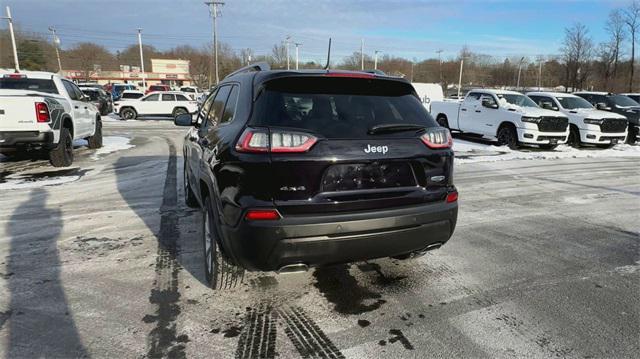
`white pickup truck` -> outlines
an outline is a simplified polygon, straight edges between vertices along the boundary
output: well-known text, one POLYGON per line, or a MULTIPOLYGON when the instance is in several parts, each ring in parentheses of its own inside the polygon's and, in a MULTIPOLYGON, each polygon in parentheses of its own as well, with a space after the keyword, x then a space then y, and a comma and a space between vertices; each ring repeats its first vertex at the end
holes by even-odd
POLYGON ((89 148, 98 148, 102 146, 102 126, 99 111, 74 83, 56 74, 43 72, 0 70, 0 153, 10 157, 16 155, 47 153, 50 163, 56 167, 70 166, 73 161, 73 139, 87 139, 89 148))
POLYGON ((477 89, 469 91, 463 100, 452 100, 434 101, 431 105, 431 114, 441 126, 451 129, 489 139, 497 139, 499 143, 514 149, 523 144, 536 145, 544 149, 553 149, 559 144, 566 143, 569 135, 568 118, 564 114, 540 108, 529 98, 517 92, 500 90, 477 89))
POLYGON ((569 143, 576 148, 583 144, 590 144, 605 148, 610 147, 616 144, 625 142, 627 132, 628 120, 624 116, 614 113, 595 109, 587 100, 575 95, 566 93, 540 92, 530 92, 526 95, 542 107, 565 114, 569 117, 570 125, 570 130, 569 143))

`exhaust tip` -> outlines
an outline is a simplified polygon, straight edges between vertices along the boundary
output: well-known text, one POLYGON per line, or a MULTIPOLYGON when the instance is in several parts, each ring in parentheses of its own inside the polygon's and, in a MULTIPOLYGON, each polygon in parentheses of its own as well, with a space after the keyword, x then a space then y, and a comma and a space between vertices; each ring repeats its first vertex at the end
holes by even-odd
POLYGON ((278 269, 277 272, 279 274, 300 273, 303 272, 308 272, 309 268, 306 264, 300 263, 296 263, 298 264, 294 264, 286 265, 278 269))

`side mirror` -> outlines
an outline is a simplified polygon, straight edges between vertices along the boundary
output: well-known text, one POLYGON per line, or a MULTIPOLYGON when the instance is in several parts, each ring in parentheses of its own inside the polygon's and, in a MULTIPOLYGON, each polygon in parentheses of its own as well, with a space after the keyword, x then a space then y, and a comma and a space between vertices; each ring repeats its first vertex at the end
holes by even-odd
POLYGON ((498 104, 487 99, 483 99, 482 102, 482 106, 488 108, 494 109, 498 109, 498 104))
POLYGON ((601 110, 609 110, 611 109, 607 107, 606 103, 597 103, 596 105, 596 109, 601 110))
POLYGON ((174 120, 174 124, 177 126, 192 126, 193 124, 193 115, 189 113, 183 113, 185 114, 180 114, 175 117, 174 120))

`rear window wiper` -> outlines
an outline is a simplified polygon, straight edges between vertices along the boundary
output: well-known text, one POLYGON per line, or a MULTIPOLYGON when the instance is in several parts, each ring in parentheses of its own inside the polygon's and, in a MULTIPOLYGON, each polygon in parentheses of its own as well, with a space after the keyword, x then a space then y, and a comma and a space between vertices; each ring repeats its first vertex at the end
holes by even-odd
POLYGON ((423 125, 413 124, 379 124, 381 125, 376 125, 372 127, 368 130, 368 134, 373 135, 383 133, 400 132, 405 131, 409 131, 413 130, 414 131, 423 130, 427 127, 423 125))

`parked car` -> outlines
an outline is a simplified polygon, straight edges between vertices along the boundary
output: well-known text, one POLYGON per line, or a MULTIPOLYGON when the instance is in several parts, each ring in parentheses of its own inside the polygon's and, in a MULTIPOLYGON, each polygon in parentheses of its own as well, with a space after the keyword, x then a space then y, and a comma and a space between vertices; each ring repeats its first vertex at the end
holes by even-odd
POLYGON ((640 103, 640 93, 622 93, 619 95, 622 95, 628 97, 633 100, 639 103, 640 103))
POLYGON ((128 90, 134 90, 137 88, 133 85, 129 84, 112 84, 111 86, 110 93, 111 91, 113 101, 118 101, 123 91, 128 90))
POLYGON ((124 91, 123 91, 119 99, 119 102, 128 101, 138 99, 144 96, 144 92, 136 90, 126 90, 124 91))
POLYGON ((148 89, 145 92, 145 94, 147 94, 151 92, 165 92, 172 91, 169 85, 159 84, 157 85, 150 85, 148 89))
POLYGON ((640 134, 640 104, 627 96, 619 94, 615 94, 603 92, 576 92, 574 94, 583 98, 600 110, 616 113, 625 117, 628 121, 628 131, 627 142, 631 144, 636 143, 640 134))
POLYGON ((589 102, 578 96, 566 93, 542 92, 530 92, 526 95, 539 105, 544 108, 561 113, 569 117, 570 129, 569 144, 575 147, 579 147, 584 144, 590 144, 605 148, 607 148, 625 140, 627 133, 627 121, 625 117, 617 114, 598 110, 592 106, 589 102))
MULTIPOLYGON (((27 152, 27 150, 40 150, 46 152, 51 164, 56 167, 70 166, 73 161, 73 139, 87 139, 89 148, 98 148, 102 146, 102 125, 99 111, 74 83, 54 73, 25 71, 16 73, 12 71, 0 70, 0 152, 9 156, 27 152)), ((31 151, 35 154, 39 152, 31 151)))
POLYGON ((101 88, 87 87, 79 87, 83 94, 89 97, 90 101, 97 107, 101 115, 107 115, 113 111, 113 105, 111 97, 108 93, 101 88))
POLYGON ((544 149, 553 149, 559 144, 566 143, 569 135, 568 124, 569 120, 565 115, 538 107, 535 103, 521 93, 502 90, 477 89, 469 91, 462 101, 448 100, 431 102, 431 113, 441 126, 466 133, 490 139, 497 139, 500 144, 516 149, 523 144, 536 145, 544 149))
POLYGON ((121 102, 114 103, 114 111, 118 112, 123 119, 128 120, 148 116, 157 116, 159 117, 170 116, 174 117, 180 114, 188 114, 195 113, 198 108, 197 102, 190 99, 184 94, 180 92, 152 92, 140 98, 121 102))
POLYGON ((197 87, 195 86, 184 86, 182 87, 178 90, 188 95, 191 99, 196 100, 202 95, 202 91, 197 87))
POLYGON ((184 179, 187 205, 204 208, 202 236, 207 279, 213 288, 223 288, 234 282, 245 269, 263 271, 294 272, 314 267, 383 257, 410 258, 439 247, 449 240, 456 225, 457 213, 457 191, 453 184, 453 162, 452 141, 449 131, 438 126, 422 105, 410 83, 404 79, 353 72, 316 70, 272 71, 265 64, 239 70, 226 77, 200 108, 197 118, 184 114, 174 118, 177 125, 190 127, 184 143, 184 179), (311 110, 305 113, 293 104, 311 104, 311 110))

